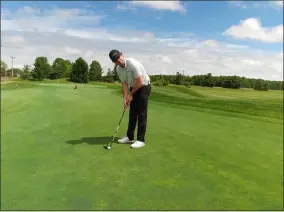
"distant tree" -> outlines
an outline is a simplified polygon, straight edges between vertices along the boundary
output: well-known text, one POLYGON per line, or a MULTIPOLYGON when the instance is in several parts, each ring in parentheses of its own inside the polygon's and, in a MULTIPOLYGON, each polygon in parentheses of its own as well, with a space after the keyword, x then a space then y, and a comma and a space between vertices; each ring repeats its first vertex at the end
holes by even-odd
POLYGON ((65 63, 66 67, 65 71, 62 75, 63 78, 69 78, 72 66, 72 62, 69 60, 65 60, 65 63))
POLYGON ((214 79, 211 73, 207 73, 209 74, 203 76, 203 78, 200 83, 202 83, 199 85, 206 87, 214 87, 214 79))
POLYGON ((52 66, 52 68, 50 72, 49 77, 51 79, 56 79, 65 77, 67 75, 66 73, 68 72, 68 68, 69 68, 66 60, 65 60, 61 58, 56 58, 53 63, 52 66))
POLYGON ((269 88, 272 90, 281 90, 282 84, 284 82, 278 81, 267 81, 268 85, 269 83, 269 88))
POLYGON ((13 76, 16 77, 21 75, 22 70, 19 68, 13 68, 13 70, 11 69, 7 69, 6 72, 6 76, 11 77, 12 77, 12 73, 13 71, 13 76))
POLYGON ((253 88, 255 90, 263 91, 267 91, 269 90, 269 86, 268 82, 262 79, 257 79, 255 82, 255 84, 253 88))
POLYGON ((119 81, 119 77, 116 69, 117 65, 114 65, 112 73, 112 77, 114 81, 119 81))
POLYGON ((175 80, 175 75, 168 75, 163 77, 166 77, 170 84, 174 84, 175 80))
POLYGON ((237 76, 227 76, 229 77, 225 77, 227 78, 223 80, 222 85, 223 88, 227 88, 238 89, 241 87, 241 78, 237 76))
POLYGON ((104 76, 104 81, 107 82, 114 82, 113 75, 113 71, 109 68, 107 72, 105 78, 104 76))
POLYGON ((181 73, 177 72, 174 80, 174 84, 179 85, 181 85, 183 82, 183 75, 181 73))
POLYGON ((102 68, 101 64, 98 61, 94 60, 93 60, 90 66, 89 72, 89 76, 91 81, 97 81, 101 80, 103 71, 102 68))
POLYGON ((31 69, 29 65, 24 65, 24 69, 23 67, 20 77, 20 78, 24 80, 30 80, 32 78, 31 73, 31 69))
POLYGON ((153 84, 156 86, 167 86, 169 84, 169 80, 162 75, 158 76, 157 77, 153 84))
POLYGON ((245 88, 250 88, 253 86, 250 84, 250 80, 244 77, 241 77, 240 82, 240 87, 245 88))
POLYGON ((2 77, 6 76, 6 72, 8 68, 7 64, 5 62, 1 60, 1 77, 2 77))
POLYGON ((35 59, 34 68, 31 73, 33 79, 36 80, 42 80, 48 77, 50 73, 51 69, 50 63, 49 65, 47 57, 38 57, 35 59))
POLYGON ((201 86, 204 75, 196 75, 191 77, 192 83, 194 85, 196 85, 201 86))
POLYGON ((265 84, 267 84, 268 85, 264 85, 263 89, 266 90, 267 88, 275 90, 283 90, 284 84, 283 86, 283 81, 273 81, 263 80, 263 83, 261 82, 257 82, 257 79, 237 76, 212 76, 210 73, 206 75, 195 75, 190 77, 188 76, 184 76, 179 73, 176 74, 178 75, 151 75, 150 76, 151 81, 154 82, 158 81, 161 77, 162 76, 164 80, 165 79, 166 79, 172 84, 184 85, 186 84, 190 85, 205 86, 210 86, 214 83, 213 87, 234 88, 232 89, 245 88, 254 88, 260 84, 260 83, 265 84))
POLYGON ((89 81, 88 64, 84 59, 80 57, 80 58, 77 59, 72 66, 70 74, 70 79, 72 82, 83 83, 88 83, 89 81))

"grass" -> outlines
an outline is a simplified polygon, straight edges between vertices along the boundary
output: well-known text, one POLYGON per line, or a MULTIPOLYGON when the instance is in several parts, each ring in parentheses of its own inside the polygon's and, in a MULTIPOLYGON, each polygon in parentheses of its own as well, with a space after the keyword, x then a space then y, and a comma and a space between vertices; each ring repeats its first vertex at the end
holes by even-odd
MULTIPOLYGON (((107 151, 101 147, 111 140, 122 112, 122 103, 119 84, 91 83, 87 85, 79 85, 77 100, 71 83, 47 81, 41 83, 19 82, 20 88, 16 89, 15 83, 1 85, 1 199, 2 210, 279 210, 283 209, 283 113, 282 92, 277 91, 261 92, 250 90, 232 90, 226 89, 193 87, 189 89, 175 86, 163 87, 153 87, 149 110, 149 117, 146 141, 146 146, 138 150, 129 149, 129 145, 114 144, 112 151, 107 151)), ((127 126, 127 114, 123 119, 117 137, 123 136, 127 126)))

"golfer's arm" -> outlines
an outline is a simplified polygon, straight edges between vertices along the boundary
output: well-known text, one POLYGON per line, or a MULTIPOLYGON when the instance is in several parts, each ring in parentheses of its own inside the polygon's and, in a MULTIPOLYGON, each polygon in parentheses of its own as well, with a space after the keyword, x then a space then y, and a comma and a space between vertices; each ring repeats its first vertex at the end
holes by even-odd
POLYGON ((122 93, 124 98, 126 98, 128 94, 128 86, 127 82, 122 82, 122 93))
POLYGON ((142 76, 138 76, 140 77, 137 77, 134 85, 130 93, 132 96, 133 96, 136 91, 140 88, 142 87, 142 76))
POLYGON ((133 75, 136 79, 131 91, 130 94, 131 95, 133 96, 136 91, 140 88, 141 88, 143 84, 142 85, 143 81, 142 72, 141 68, 142 64, 137 63, 133 63, 131 65, 132 67, 132 71, 133 75))

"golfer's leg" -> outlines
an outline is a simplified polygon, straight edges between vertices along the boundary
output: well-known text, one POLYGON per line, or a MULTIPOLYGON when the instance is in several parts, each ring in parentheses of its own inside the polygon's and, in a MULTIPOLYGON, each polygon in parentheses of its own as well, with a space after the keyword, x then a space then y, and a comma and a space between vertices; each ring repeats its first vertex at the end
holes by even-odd
POLYGON ((138 112, 138 127, 137 140, 144 142, 145 142, 145 137, 147 125, 148 100, 150 95, 151 90, 151 86, 149 85, 147 86, 145 86, 141 91, 140 102, 138 112))
POLYGON ((130 140, 134 140, 134 134, 136 126, 137 120, 137 104, 136 99, 133 98, 132 102, 130 104, 129 118, 128 127, 127 135, 130 140))

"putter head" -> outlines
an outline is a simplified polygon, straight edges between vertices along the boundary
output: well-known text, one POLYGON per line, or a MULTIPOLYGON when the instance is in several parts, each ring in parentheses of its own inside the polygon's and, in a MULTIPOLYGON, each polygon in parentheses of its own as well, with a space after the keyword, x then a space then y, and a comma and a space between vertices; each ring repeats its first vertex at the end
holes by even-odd
POLYGON ((104 146, 105 149, 110 150, 112 148, 109 146, 104 146))

